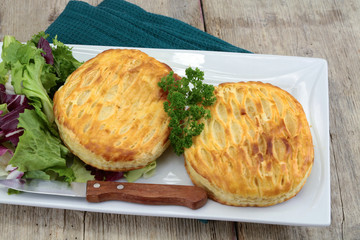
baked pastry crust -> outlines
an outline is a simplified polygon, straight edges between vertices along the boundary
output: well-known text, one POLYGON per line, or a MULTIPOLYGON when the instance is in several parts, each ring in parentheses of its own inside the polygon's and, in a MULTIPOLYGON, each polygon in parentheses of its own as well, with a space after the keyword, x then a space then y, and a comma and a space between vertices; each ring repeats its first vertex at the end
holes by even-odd
POLYGON ((169 118, 163 109, 163 104, 166 99, 166 95, 157 85, 161 78, 169 74, 172 68, 138 50, 124 49, 111 49, 103 52, 86 62, 70 75, 65 83, 56 93, 54 97, 54 110, 55 118, 62 140, 71 151, 86 163, 99 169, 115 171, 126 171, 143 167, 160 156, 169 145, 169 132, 168 128, 169 118))
POLYGON ((287 92, 270 84, 258 82, 241 82, 237 83, 224 83, 215 88, 215 92, 217 99, 216 103, 208 108, 211 112, 211 119, 201 121, 205 124, 203 132, 198 136, 193 138, 194 143, 190 148, 186 149, 184 155, 187 172, 195 185, 200 186, 206 189, 210 198, 223 204, 237 206, 268 206, 280 203, 293 197, 300 191, 311 171, 314 159, 314 151, 312 138, 309 126, 301 104, 287 92))

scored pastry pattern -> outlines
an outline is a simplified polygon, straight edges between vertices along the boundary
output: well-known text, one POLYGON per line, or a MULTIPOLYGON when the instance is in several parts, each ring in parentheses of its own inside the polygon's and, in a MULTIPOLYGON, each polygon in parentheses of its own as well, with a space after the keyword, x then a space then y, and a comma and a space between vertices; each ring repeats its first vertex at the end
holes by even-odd
POLYGON ((57 103, 54 109, 58 117, 57 121, 67 132, 72 132, 82 146, 108 161, 131 161, 141 155, 145 158, 153 154, 168 144, 168 137, 169 131, 167 126, 169 121, 167 114, 163 111, 164 94, 156 83, 164 76, 171 72, 167 66, 139 51, 121 50, 129 52, 117 54, 99 54, 95 61, 91 60, 71 75, 67 82, 57 94, 57 103), (115 57, 119 61, 110 61, 115 57))
POLYGON ((286 195, 294 189, 301 188, 307 176, 310 172, 313 161, 313 146, 309 127, 305 115, 299 102, 285 91, 271 85, 258 82, 250 82, 246 83, 227 83, 219 85, 216 90, 217 102, 209 108, 212 115, 211 119, 204 120, 205 127, 200 136, 194 138, 194 145, 185 152, 186 164, 197 175, 210 186, 214 186, 217 190, 228 192, 239 199, 244 198, 253 199, 244 205, 250 205, 259 200, 270 199, 274 197, 279 198, 286 195))

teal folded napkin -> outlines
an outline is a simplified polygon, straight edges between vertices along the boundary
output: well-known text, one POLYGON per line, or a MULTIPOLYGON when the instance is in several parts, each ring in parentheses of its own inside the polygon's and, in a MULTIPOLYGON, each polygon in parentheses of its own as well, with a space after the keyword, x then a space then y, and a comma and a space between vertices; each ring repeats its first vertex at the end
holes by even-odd
POLYGON ((237 47, 181 21, 168 17, 156 14, 150 13, 135 5, 122 0, 105 0, 97 6, 92 6, 87 3, 79 1, 70 1, 64 10, 59 16, 48 28, 45 32, 50 34, 50 40, 57 35, 58 39, 67 44, 77 44, 94 45, 113 46, 132 47, 155 48, 180 49, 222 51, 246 53, 251 53, 244 49, 237 47))

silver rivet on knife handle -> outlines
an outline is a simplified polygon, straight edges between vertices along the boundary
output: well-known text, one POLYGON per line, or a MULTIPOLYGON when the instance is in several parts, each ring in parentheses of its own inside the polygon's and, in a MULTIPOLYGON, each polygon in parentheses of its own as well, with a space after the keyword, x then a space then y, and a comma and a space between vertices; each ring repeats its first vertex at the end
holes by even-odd
POLYGON ((100 188, 100 184, 98 183, 96 183, 92 186, 95 188, 100 188))
POLYGON ((117 189, 121 190, 124 189, 124 185, 120 184, 118 186, 117 184, 117 189))

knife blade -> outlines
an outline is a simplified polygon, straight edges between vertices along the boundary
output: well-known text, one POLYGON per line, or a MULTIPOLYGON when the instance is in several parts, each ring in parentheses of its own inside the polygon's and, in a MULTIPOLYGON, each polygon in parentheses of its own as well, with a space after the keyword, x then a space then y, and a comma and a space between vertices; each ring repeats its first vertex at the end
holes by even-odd
POLYGON ((100 202, 114 200, 153 205, 177 205, 187 207, 193 209, 197 209, 205 205, 207 201, 207 192, 201 188, 196 186, 180 185, 158 184, 118 182, 102 181, 89 181, 86 183, 82 183, 74 182, 70 184, 64 182, 47 180, 33 179, 0 179, 0 185, 24 192, 73 197, 85 197, 88 202, 100 202))

